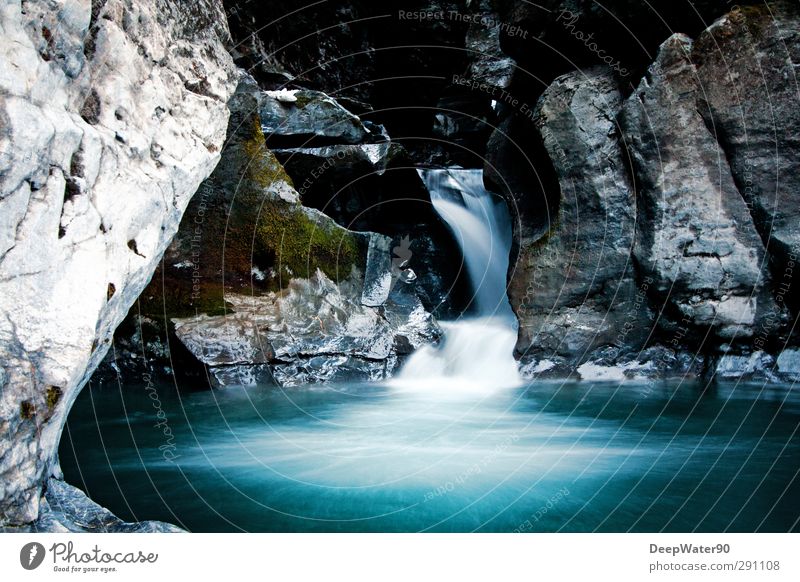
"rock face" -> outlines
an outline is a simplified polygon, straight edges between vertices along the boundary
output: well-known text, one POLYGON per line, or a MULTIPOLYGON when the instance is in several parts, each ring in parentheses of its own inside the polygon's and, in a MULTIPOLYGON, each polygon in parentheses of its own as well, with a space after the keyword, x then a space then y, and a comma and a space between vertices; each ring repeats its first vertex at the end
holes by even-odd
POLYGON ((278 91, 269 91, 258 94, 259 112, 264 133, 268 136, 268 145, 291 139, 297 144, 310 145, 314 140, 328 143, 338 143, 353 144, 365 141, 370 132, 364 125, 359 118, 341 106, 338 102, 322 92, 306 90, 284 90, 278 91))
MULTIPOLYGON (((798 237, 796 187, 798 156, 795 73, 800 43, 797 6, 777 1, 768 7, 736 9, 703 32, 696 42, 680 33, 666 39, 644 78, 623 103, 610 74, 590 69, 556 79, 539 98, 534 121, 560 184, 561 197, 555 201, 542 190, 542 180, 520 179, 519 164, 508 163, 508 143, 490 147, 488 180, 499 184, 507 169, 510 177, 505 191, 518 215, 519 261, 510 276, 509 296, 522 322, 518 349, 523 355, 523 373, 530 377, 573 375, 585 379, 665 378, 674 375, 791 381, 796 340, 790 333, 797 306, 792 294, 798 237), (606 255, 605 240, 614 251, 606 255)), ((520 127, 518 114, 507 119, 492 138, 504 137, 520 127)), ((590 14, 583 8, 573 13, 584 19, 590 14)))
POLYGON ((336 100, 324 93, 311 91, 267 91, 259 94, 259 111, 266 141, 294 183, 303 205, 320 210, 348 229, 358 231, 377 231, 390 237, 412 257, 418 278, 415 287, 427 310, 436 312, 437 317, 453 317, 463 285, 456 265, 439 260, 443 253, 450 256, 459 253, 456 244, 440 217, 432 208, 430 198, 404 146, 392 140, 384 126, 362 120, 346 109, 336 100), (290 96, 298 97, 297 102, 275 103, 290 96), (298 102, 304 109, 298 112, 298 102), (286 147, 274 148, 275 143, 286 147))
POLYGON ((800 112, 798 108, 797 65, 800 60, 800 9, 796 2, 774 2, 768 6, 738 8, 716 22, 698 38, 691 55, 696 67, 697 78, 704 90, 698 109, 724 152, 737 187, 754 219, 755 226, 767 247, 778 302, 790 304, 795 311, 800 307, 794 273, 795 263, 800 255, 800 141, 796 130, 800 125, 800 112))
POLYGON ((696 346, 708 332, 727 342, 752 336, 774 304, 766 286, 768 275, 765 265, 763 243, 756 230, 746 204, 736 187, 724 154, 698 111, 698 100, 704 91, 691 58, 692 41, 684 35, 673 35, 663 45, 649 75, 625 104, 621 118, 626 140, 636 167, 642 221, 638 233, 635 255, 642 272, 655 280, 650 290, 662 310, 660 324, 667 329, 687 328, 697 336, 696 346))
MULTIPOLYGON (((128 319, 136 320, 140 313, 150 321, 161 321, 163 328, 157 332, 168 337, 169 356, 181 349, 209 369, 213 386, 277 382, 289 386, 341 379, 380 379, 393 371, 403 354, 437 337, 438 327, 419 299, 409 257, 395 255, 391 237, 347 230, 318 209, 306 207, 293 182, 268 146, 264 127, 276 130, 281 126, 275 110, 296 93, 262 92, 249 75, 241 73, 236 92, 228 103, 231 111, 228 136, 220 164, 194 197, 153 281, 140 298, 140 309, 128 319)), ((282 136, 308 136, 329 125, 332 117, 345 119, 350 127, 363 127, 359 119, 324 94, 312 94, 322 104, 319 120, 312 115, 312 108, 295 118, 282 136)), ((312 169, 315 150, 329 172, 344 171, 345 157, 335 156, 336 148, 388 148, 394 144, 384 142, 377 144, 351 144, 282 150, 284 155, 303 156, 312 169)), ((171 360, 156 351, 163 343, 152 342, 150 365, 167 366, 171 360)), ((346 135, 327 133, 329 139, 349 139, 346 135)), ((136 329, 142 343, 140 326, 133 322, 124 327, 136 329)), ((124 361, 113 363, 119 371, 125 368, 124 361)), ((302 176, 302 163, 293 168, 302 176)))
POLYGON ((176 336, 208 366, 218 386, 264 382, 271 376, 279 385, 287 387, 343 380, 372 381, 389 378, 403 356, 439 337, 438 326, 406 284, 392 285, 375 306, 376 296, 367 292, 376 283, 356 272, 347 280, 334 283, 320 270, 311 279, 293 279, 285 291, 270 293, 261 297, 227 296, 235 311, 231 314, 211 317, 205 315, 175 320, 176 336))
POLYGON ((623 101, 615 79, 601 68, 559 77, 543 94, 536 109, 536 122, 559 177, 562 193, 557 215, 547 236, 531 244, 522 246, 512 281, 511 293, 512 303, 520 321, 518 351, 526 359, 536 354, 538 358, 558 356, 578 362, 596 347, 614 345, 629 350, 638 350, 644 342, 649 317, 647 303, 637 288, 631 256, 635 237, 636 207, 625 155, 621 147, 615 117, 623 101))
POLYGON ((223 44, 228 37, 222 5, 214 0, 165 1, 149 0, 8 1, 0 7, 0 191, 0 296, 14 299, 0 305, 0 491, 0 523, 27 523, 38 517, 42 482, 57 466, 55 455, 64 419, 78 392, 108 348, 111 335, 150 278, 193 193, 218 162, 227 123, 226 103, 234 87, 232 62, 223 44))
POLYGON ((15 533, 167 533, 179 533, 185 531, 173 525, 157 521, 125 522, 106 509, 93 502, 80 490, 60 480, 51 478, 46 483, 38 518, 33 523, 14 527, 0 527, 0 532, 15 533))

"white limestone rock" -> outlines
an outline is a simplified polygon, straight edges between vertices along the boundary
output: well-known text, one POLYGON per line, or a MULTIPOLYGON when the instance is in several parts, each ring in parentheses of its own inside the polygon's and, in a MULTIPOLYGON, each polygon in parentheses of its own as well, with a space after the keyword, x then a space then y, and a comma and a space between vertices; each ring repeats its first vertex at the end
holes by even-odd
POLYGON ((65 417, 79 390, 107 351, 112 333, 149 280, 192 195, 217 164, 229 117, 226 103, 235 86, 234 67, 224 45, 228 32, 220 0, 26 0, 4 0, 0 6, 0 297, 0 365, 4 370, 0 396, 0 480, 4 485, 0 499, 0 524, 29 523, 38 517, 41 485, 51 472, 59 473, 55 455, 65 417))

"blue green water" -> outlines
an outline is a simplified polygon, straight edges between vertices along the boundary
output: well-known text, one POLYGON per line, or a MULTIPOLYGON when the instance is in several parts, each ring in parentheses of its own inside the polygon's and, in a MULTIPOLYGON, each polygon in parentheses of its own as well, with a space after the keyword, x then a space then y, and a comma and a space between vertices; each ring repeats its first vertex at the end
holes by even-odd
POLYGON ((720 385, 704 391, 693 385, 647 386, 538 383, 519 389, 462 398, 422 391, 407 394, 387 386, 359 385, 282 390, 272 387, 235 388, 218 391, 179 393, 171 385, 86 388, 71 413, 59 451, 66 480, 86 490, 91 497, 126 520, 160 519, 197 531, 434 531, 438 532, 577 531, 797 531, 800 517, 800 438, 800 399, 791 387, 720 385))

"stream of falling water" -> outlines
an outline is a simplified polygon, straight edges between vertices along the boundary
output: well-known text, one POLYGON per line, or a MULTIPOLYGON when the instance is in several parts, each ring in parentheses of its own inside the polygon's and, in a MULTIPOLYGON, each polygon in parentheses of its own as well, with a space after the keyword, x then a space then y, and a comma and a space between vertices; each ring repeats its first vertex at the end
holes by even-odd
POLYGON ((461 248, 467 273, 472 286, 472 314, 457 321, 442 323, 444 334, 438 345, 424 346, 410 357, 393 384, 408 390, 433 390, 444 394, 482 392, 519 385, 521 381, 513 353, 516 341, 517 323, 507 297, 506 281, 511 245, 511 226, 508 210, 504 202, 483 187, 482 170, 462 169, 431 169, 418 171, 429 191, 434 209, 448 225, 461 248))

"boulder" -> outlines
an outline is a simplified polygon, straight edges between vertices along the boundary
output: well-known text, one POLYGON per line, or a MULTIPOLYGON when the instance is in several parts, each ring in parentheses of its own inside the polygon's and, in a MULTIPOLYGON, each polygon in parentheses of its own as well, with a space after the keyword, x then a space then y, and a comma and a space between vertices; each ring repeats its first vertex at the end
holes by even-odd
POLYGON ((309 148, 275 149, 273 152, 289 174, 296 177, 301 195, 305 193, 304 185, 307 181, 309 189, 317 178, 327 172, 326 182, 344 178, 352 179, 358 176, 373 174, 382 175, 393 160, 405 153, 401 145, 387 141, 379 143, 348 145, 333 145, 309 148))
POLYGON ((15 533, 180 533, 185 531, 171 524, 157 521, 125 522, 87 497, 83 492, 61 480, 52 478, 47 481, 44 495, 40 502, 41 508, 39 516, 33 523, 14 527, 0 527, 0 532, 15 533))
POLYGON ((373 381, 390 377, 401 357, 424 344, 435 340, 439 334, 438 326, 413 292, 413 288, 393 274, 381 251, 388 248, 389 238, 371 234, 373 252, 369 254, 378 265, 367 262, 365 275, 355 270, 347 280, 334 283, 320 269, 309 279, 293 279, 287 289, 258 297, 230 295, 226 297, 235 312, 217 316, 200 315, 190 318, 174 320, 177 336, 183 344, 208 366, 218 385, 254 383, 261 380, 258 371, 265 369, 260 364, 269 363, 268 369, 277 383, 285 387, 341 380, 373 381))
POLYGON ((267 91, 258 94, 258 111, 267 143, 272 147, 290 142, 298 147, 323 141, 327 144, 337 143, 354 144, 366 141, 371 132, 364 125, 359 118, 340 105, 336 100, 321 92, 308 90, 285 90, 267 91))

